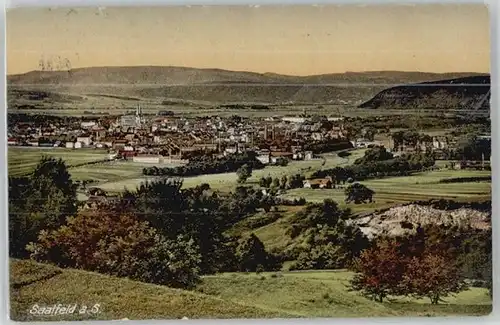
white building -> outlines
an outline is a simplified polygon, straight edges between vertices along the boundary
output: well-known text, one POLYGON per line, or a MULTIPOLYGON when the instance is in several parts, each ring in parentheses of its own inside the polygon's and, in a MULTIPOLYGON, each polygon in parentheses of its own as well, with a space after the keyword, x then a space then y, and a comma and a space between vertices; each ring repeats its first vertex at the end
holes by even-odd
POLYGON ((133 157, 133 162, 142 163, 160 164, 161 163, 163 162, 163 157, 159 155, 139 155, 133 157))
POLYGON ((283 116, 282 121, 286 122, 295 123, 304 123, 306 120, 306 118, 302 117, 284 117, 283 116))
POLYGON ((90 145, 92 142, 90 137, 77 137, 77 142, 80 142, 82 145, 86 146, 90 146, 90 145))
POLYGON ((91 128, 97 125, 95 121, 84 121, 86 122, 81 122, 81 127, 84 128, 91 128))
POLYGON ((75 149, 79 149, 82 148, 82 142, 75 142, 74 147, 75 149))
POLYGON ((66 143, 65 147, 69 149, 75 148, 74 147, 74 143, 72 142, 66 142, 66 143))
POLYGON ((265 164, 269 164, 271 161, 270 153, 261 153, 263 154, 259 154, 256 158, 258 160, 262 163, 265 164))

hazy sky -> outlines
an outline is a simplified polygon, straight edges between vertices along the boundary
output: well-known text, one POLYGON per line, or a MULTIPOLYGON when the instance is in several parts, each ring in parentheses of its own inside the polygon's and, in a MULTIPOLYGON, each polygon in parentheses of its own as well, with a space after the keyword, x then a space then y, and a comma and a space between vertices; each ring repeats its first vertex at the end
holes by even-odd
POLYGON ((227 6, 211 7, 191 7, 51 9, 14 9, 7 12, 7 68, 9 74, 38 70, 40 59, 51 60, 56 67, 58 58, 70 60, 72 68, 94 66, 168 65, 304 75, 350 71, 393 70, 440 72, 489 72, 490 62, 489 17, 487 7, 479 5, 346 6, 312 6, 246 7, 227 6))

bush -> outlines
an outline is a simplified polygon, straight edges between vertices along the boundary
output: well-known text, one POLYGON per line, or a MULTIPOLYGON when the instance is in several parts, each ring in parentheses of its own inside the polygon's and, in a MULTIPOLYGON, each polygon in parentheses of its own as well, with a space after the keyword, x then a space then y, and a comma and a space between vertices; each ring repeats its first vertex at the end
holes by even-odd
POLYGON ((55 230, 41 232, 36 243, 32 243, 27 247, 33 259, 52 263, 62 267, 80 268, 90 271, 95 271, 106 274, 175 287, 188 288, 196 284, 199 279, 199 268, 200 260, 199 249, 192 240, 180 236, 173 240, 168 240, 160 235, 146 222, 139 222, 133 217, 126 215, 115 215, 108 211, 92 211, 85 213, 80 213, 76 217, 68 218, 67 224, 55 230))

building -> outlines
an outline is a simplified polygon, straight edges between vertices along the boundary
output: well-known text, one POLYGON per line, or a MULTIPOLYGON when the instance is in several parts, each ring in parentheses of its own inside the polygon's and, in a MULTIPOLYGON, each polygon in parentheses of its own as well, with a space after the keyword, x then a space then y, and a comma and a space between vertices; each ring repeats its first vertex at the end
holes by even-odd
POLYGON ((77 137, 77 142, 80 142, 83 146, 88 147, 92 142, 90 137, 86 136, 84 137, 77 137))
POLYGON ((258 155, 257 155, 256 159, 260 161, 261 163, 265 164, 269 164, 271 161, 271 157, 269 152, 262 152, 258 155))
POLYGON ((282 121, 292 123, 304 123, 306 120, 306 118, 302 117, 284 117, 283 116, 282 121))
POLYGON ((163 157, 159 155, 138 155, 133 157, 133 162, 142 163, 160 164, 161 163, 163 162, 163 157))
POLYGON ((326 178, 307 180, 306 179, 303 183, 303 187, 305 188, 318 189, 316 188, 324 189, 328 189, 332 188, 333 183, 331 178, 330 177, 326 177, 326 178))
POLYGON ((65 147, 69 149, 73 149, 74 147, 74 143, 72 142, 66 142, 65 147))
POLYGON ((91 128, 97 125, 95 121, 83 121, 85 122, 81 122, 81 128, 91 128))
POLYGON ((8 141, 8 145, 17 145, 18 143, 18 141, 17 140, 13 138, 9 138, 8 141))
POLYGON ((77 149, 78 149, 82 148, 83 144, 82 146, 82 142, 75 142, 74 144, 74 148, 77 149))
POLYGON ((293 153, 289 152, 285 152, 278 151, 274 152, 271 152, 270 154, 271 158, 270 156, 271 163, 276 163, 280 158, 289 159, 289 160, 293 159, 293 153))

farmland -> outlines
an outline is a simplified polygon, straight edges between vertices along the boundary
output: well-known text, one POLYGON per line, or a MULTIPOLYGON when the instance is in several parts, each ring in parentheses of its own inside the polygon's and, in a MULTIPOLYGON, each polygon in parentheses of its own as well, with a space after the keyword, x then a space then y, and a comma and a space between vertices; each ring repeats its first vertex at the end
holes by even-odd
MULTIPOLYGON (((149 178, 142 177, 142 169, 146 165, 126 162, 113 162, 90 167, 80 167, 71 169, 71 173, 75 178, 84 177, 101 181, 106 180, 98 186, 106 191, 116 192, 121 191, 125 188, 132 190, 149 178)), ((263 169, 253 171, 252 176, 246 183, 250 185, 256 185, 261 177, 267 176, 278 177, 300 173, 309 174, 316 170, 323 168, 329 168, 347 165, 363 155, 364 150, 354 150, 348 158, 343 158, 334 153, 324 154, 323 158, 306 161, 292 161, 286 167, 274 166, 269 166, 263 169)), ((229 191, 237 185, 237 177, 236 173, 225 173, 223 174, 210 174, 184 178, 184 187, 191 187, 205 183, 209 184, 213 190, 229 191)))
POLYGON ((396 297, 395 301, 382 303, 374 302, 346 289, 347 281, 351 278, 352 273, 340 270, 329 272, 314 271, 308 272, 293 272, 250 274, 227 273, 213 276, 205 276, 194 291, 181 290, 78 270, 57 268, 49 265, 28 261, 10 260, 11 306, 10 315, 15 321, 44 320, 36 316, 30 315, 27 311, 35 303, 45 306, 64 302, 68 302, 91 306, 99 303, 99 313, 81 316, 67 315, 50 316, 50 320, 74 320, 79 319, 106 320, 126 318, 133 319, 178 319, 185 316, 189 318, 283 318, 326 317, 444 316, 453 314, 472 315, 485 315, 492 311, 491 301, 485 289, 472 288, 448 299, 441 305, 430 305, 427 300, 416 300, 396 297))
MULTIPOLYGON (((399 177, 390 177, 379 179, 368 180, 360 182, 374 191, 375 191, 374 202, 360 205, 348 204, 355 211, 376 209, 385 207, 396 204, 420 200, 427 200, 436 198, 455 199, 465 199, 476 200, 491 198, 491 182, 446 183, 438 183, 442 180, 453 178, 478 177, 483 176, 492 176, 490 171, 441 170, 415 174, 411 176, 399 177)), ((319 202, 325 199, 332 199, 338 202, 343 202, 345 198, 343 189, 310 189, 302 188, 288 191, 284 197, 291 198, 305 197, 308 201, 319 202)))
POLYGON ((107 154, 105 150, 89 149, 82 149, 74 150, 62 148, 46 148, 24 147, 8 147, 8 170, 9 176, 17 176, 24 175, 32 171, 35 166, 44 155, 64 160, 68 166, 89 162, 101 160, 106 158, 107 154))

